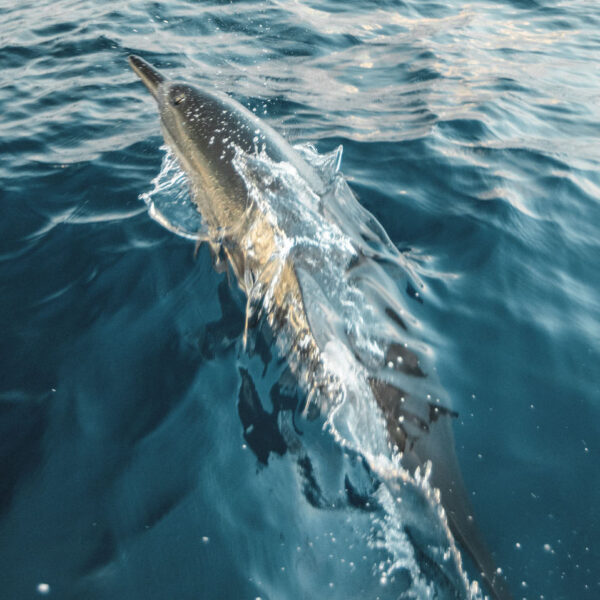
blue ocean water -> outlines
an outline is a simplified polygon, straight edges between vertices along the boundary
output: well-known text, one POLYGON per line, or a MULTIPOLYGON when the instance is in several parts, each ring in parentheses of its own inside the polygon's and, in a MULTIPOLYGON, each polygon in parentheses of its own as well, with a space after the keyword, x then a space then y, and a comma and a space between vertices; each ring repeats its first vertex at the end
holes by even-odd
MULTIPOLYGON (((431 352, 439 380, 459 416, 454 425, 457 451, 480 527, 516 599, 594 599, 600 595, 600 368, 600 68, 600 14, 594 2, 520 1, 461 3, 292 1, 88 3, 64 0, 4 6, 0 37, 0 326, 0 598, 307 598, 413 598, 407 570, 390 566, 389 547, 379 541, 398 523, 382 523, 335 479, 349 459, 333 438, 269 396, 278 352, 267 340, 254 356, 243 349, 244 301, 226 273, 215 272, 207 246, 199 249, 150 220, 142 197, 160 171, 164 155, 155 104, 125 61, 128 53, 140 54, 172 77, 230 93, 295 143, 312 142, 322 154, 344 145, 342 172, 362 204, 383 224, 394 244, 410 259, 423 285, 411 306, 431 352), (285 429, 302 428, 304 455, 286 445, 285 429)), ((426 597, 447 597, 441 582, 432 575, 426 597)), ((470 579, 478 577, 466 558, 470 579)))

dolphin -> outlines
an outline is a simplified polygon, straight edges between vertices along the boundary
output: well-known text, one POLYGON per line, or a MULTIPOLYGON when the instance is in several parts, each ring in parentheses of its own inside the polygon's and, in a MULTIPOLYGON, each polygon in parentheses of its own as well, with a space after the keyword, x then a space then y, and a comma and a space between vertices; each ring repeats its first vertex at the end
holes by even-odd
MULTIPOLYGON (((251 154, 260 148, 274 163, 290 163, 316 195, 324 194, 326 185, 320 172, 313 167, 278 133, 254 114, 226 94, 202 89, 180 82, 171 82, 141 57, 131 55, 127 60, 157 102, 163 136, 189 177, 192 197, 211 235, 227 258, 240 287, 249 297, 262 281, 269 290, 268 320, 274 329, 285 330, 289 343, 290 366, 300 379, 309 380, 319 367, 323 338, 308 310, 310 281, 290 256, 281 264, 274 265, 272 258, 277 252, 277 234, 273 226, 251 199, 247 185, 235 165, 236 152, 251 154)), ((440 405, 409 396, 395 384, 374 374, 368 381, 369 390, 385 418, 389 440, 401 454, 403 466, 412 473, 431 464, 430 484, 439 490, 441 502, 454 535, 473 559, 494 600, 511 600, 511 595, 476 525, 455 454, 451 420, 456 414, 440 405)), ((389 343, 384 362, 393 365, 404 376, 415 380, 425 377, 417 355, 402 344, 389 343)), ((401 328, 407 328, 402 319, 390 309, 389 315, 401 328)), ((371 222, 381 227, 372 215, 365 210, 371 222)), ((319 327, 326 325, 326 319, 320 319, 319 327)))

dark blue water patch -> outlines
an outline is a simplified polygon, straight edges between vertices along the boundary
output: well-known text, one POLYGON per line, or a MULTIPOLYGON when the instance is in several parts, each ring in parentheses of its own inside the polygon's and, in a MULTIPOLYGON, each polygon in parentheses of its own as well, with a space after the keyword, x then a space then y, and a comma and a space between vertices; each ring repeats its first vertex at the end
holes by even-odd
POLYGON ((32 48, 16 45, 3 46, 2 65, 2 69, 16 69, 21 68, 30 61, 38 56, 38 52, 32 48))
POLYGON ((487 87, 497 91, 516 92, 526 94, 533 93, 530 89, 513 78, 509 77, 496 77, 487 87))
MULTIPOLYGON (((482 171, 468 160, 470 149, 465 149, 463 157, 451 159, 431 151, 423 139, 405 143, 402 147, 382 145, 373 148, 374 155, 378 156, 377 167, 382 185, 368 184, 388 196, 391 202, 404 204, 425 203, 421 207, 428 218, 437 213, 447 218, 456 215, 461 219, 473 218, 481 221, 485 228, 495 224, 501 230, 506 229, 506 225, 516 214, 511 206, 502 196, 503 180, 497 176, 482 171), (391 188, 387 182, 395 178, 401 173, 401 187, 391 188)), ((359 196, 380 219, 384 219, 385 205, 378 206, 370 203, 369 192, 360 191, 359 196)), ((352 165, 352 150, 349 146, 345 154, 347 162, 351 164, 348 170, 354 173, 354 178, 361 182, 361 167, 352 165)), ((391 239, 404 239, 393 233, 391 239)), ((447 232, 452 235, 450 227, 446 227, 447 232)), ((392 232, 396 223, 391 223, 392 232)))
MULTIPOLYGON (((104 51, 115 49, 119 43, 105 35, 92 34, 88 38, 84 37, 76 41, 74 40, 59 38, 54 38, 40 43, 37 50, 37 55, 51 56, 55 59, 66 59, 68 64, 73 62, 73 58, 104 51)), ((81 67, 77 70, 69 72, 73 75, 84 72, 81 67)), ((60 72, 65 78, 67 75, 64 68, 60 72)))
POLYGON ((54 24, 41 27, 32 30, 32 33, 42 38, 48 37, 53 38, 61 35, 70 33, 78 29, 77 24, 73 23, 54 23, 54 24))
POLYGON ((485 123, 477 119, 451 119, 453 120, 439 121, 436 125, 448 139, 455 139, 473 141, 478 141, 488 139, 492 136, 485 123))
POLYGON ((124 164, 119 164, 122 154, 115 153, 99 158, 95 167, 85 162, 66 165, 43 164, 26 161, 18 171, 26 178, 34 170, 38 175, 26 194, 16 183, 9 183, 6 191, 7 211, 37 215, 30 223, 22 218, 10 228, 5 222, 3 242, 14 245, 39 237, 56 225, 89 221, 99 223, 103 221, 123 219, 140 212, 143 207, 136 195, 131 193, 131 182, 136 179, 140 185, 147 185, 148 181, 141 171, 151 174, 158 158, 155 148, 146 153, 147 146, 140 144, 128 151, 134 155, 124 164), (107 170, 112 170, 112 176, 108 178, 97 177, 104 174, 107 170), (20 234, 20 226, 26 227, 20 234))
POLYGON ((0 401, 0 420, 2 431, 0 447, 0 473, 2 483, 0 487, 0 514, 7 512, 11 506, 13 495, 21 480, 39 468, 42 457, 41 442, 47 419, 47 410, 45 404, 47 394, 39 398, 20 393, 12 394, 5 394, 0 401))

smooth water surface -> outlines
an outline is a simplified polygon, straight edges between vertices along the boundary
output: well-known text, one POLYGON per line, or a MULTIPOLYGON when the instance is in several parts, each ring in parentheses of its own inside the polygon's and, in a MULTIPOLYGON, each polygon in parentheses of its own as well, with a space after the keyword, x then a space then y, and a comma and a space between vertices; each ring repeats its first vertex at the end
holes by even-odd
MULTIPOLYGON (((600 266, 600 13, 594 2, 515 1, 465 3, 290 1, 252 2, 60 2, 3 3, 0 30, 0 549, 0 598, 264 598, 357 598, 448 597, 442 581, 434 575, 419 589, 410 570, 395 567, 388 551, 398 523, 388 523, 363 499, 373 496, 373 482, 331 436, 293 411, 294 388, 274 395, 279 356, 267 337, 257 337, 254 353, 243 348, 244 298, 213 265, 210 253, 160 227, 149 216, 142 196, 151 190, 165 155, 154 102, 125 62, 132 51, 160 67, 167 75, 230 93, 295 143, 312 142, 322 154, 344 145, 342 171, 361 203, 381 221, 396 247, 411 261, 422 287, 404 291, 444 391, 459 416, 455 423, 457 450, 481 529, 516 598, 592 600, 600 596, 600 266)), ((431 570, 424 559, 417 567, 424 578, 431 570)))

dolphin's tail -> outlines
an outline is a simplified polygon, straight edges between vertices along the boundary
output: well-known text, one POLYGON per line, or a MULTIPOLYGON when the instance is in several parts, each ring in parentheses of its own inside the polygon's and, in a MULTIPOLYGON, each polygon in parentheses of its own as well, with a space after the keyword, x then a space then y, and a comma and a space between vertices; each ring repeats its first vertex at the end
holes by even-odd
POLYGON ((502 575, 498 572, 493 558, 475 522, 471 505, 461 476, 455 451, 451 420, 457 414, 440 405, 422 401, 411 396, 402 390, 388 383, 374 378, 371 382, 371 387, 378 404, 386 417, 389 435, 403 455, 403 463, 412 473, 419 465, 422 470, 427 462, 431 461, 430 485, 440 490, 441 502, 448 517, 450 528, 459 542, 472 558, 487 585, 494 600, 513 600, 502 575))

